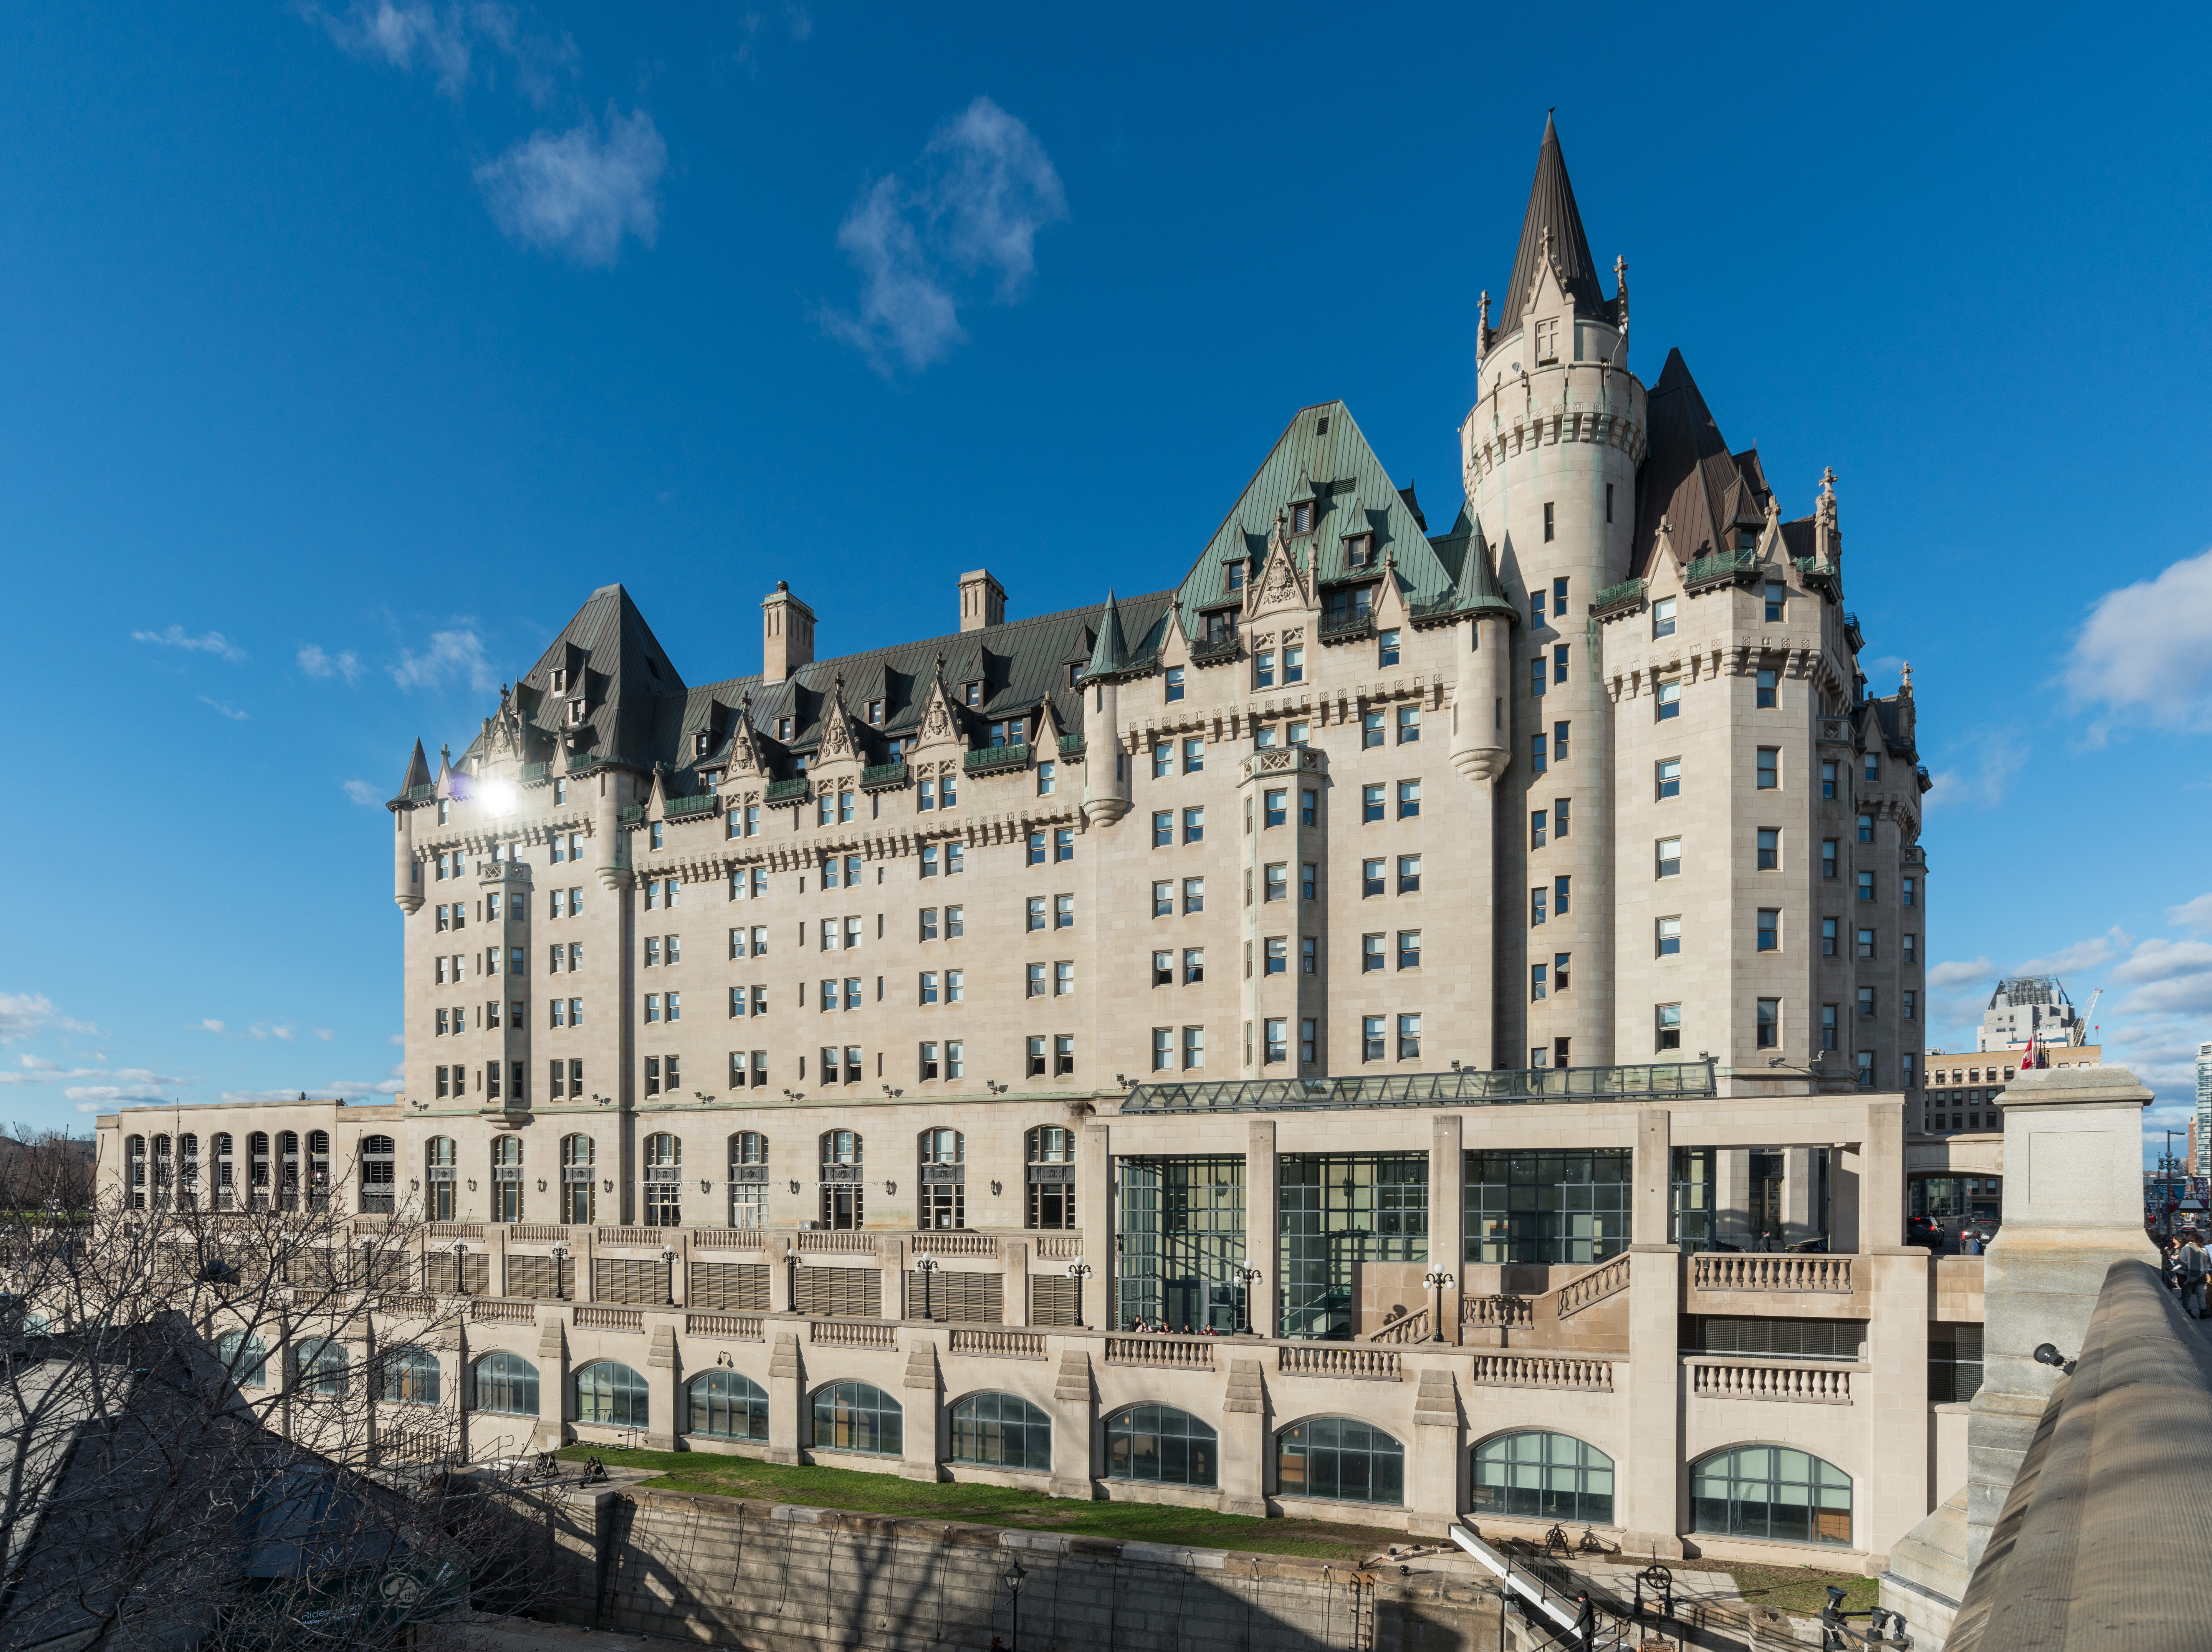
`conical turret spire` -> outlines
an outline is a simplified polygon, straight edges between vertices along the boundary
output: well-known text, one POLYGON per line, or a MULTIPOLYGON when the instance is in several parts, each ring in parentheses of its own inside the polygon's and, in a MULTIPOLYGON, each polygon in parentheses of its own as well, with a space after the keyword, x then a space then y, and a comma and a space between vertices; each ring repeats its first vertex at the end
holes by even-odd
POLYGON ((428 787, 432 783, 422 741, 418 738, 415 741, 411 756, 397 796, 404 800, 417 787, 428 787))
POLYGON ((1579 314, 1610 314, 1610 308, 1600 288, 1586 234, 1577 209, 1553 121, 1548 113, 1537 167, 1512 274, 1507 288, 1498 335, 1510 334, 1520 325, 1529 286, 1544 262, 1555 264, 1579 314))
POLYGON ((1085 669, 1086 678, 1120 671, 1127 664, 1127 650, 1114 592, 1109 587, 1109 593, 1097 625, 1093 653, 1085 669))

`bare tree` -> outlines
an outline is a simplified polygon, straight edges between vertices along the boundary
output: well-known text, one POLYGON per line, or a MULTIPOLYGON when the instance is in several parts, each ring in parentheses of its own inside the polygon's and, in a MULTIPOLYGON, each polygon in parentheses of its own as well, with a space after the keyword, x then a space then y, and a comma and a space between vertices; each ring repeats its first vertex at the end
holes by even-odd
POLYGON ((527 1506, 498 1473, 460 1473, 459 1396, 444 1392, 436 1354, 459 1334, 467 1300, 426 1291, 426 1225, 415 1212, 348 1216, 328 1192, 240 1190, 244 1208, 210 1210, 173 1186, 95 1199, 68 1153, 19 1155, 0 1230, 0 1645, 171 1646, 374 1648, 410 1643, 416 1625, 473 1605, 506 1613, 529 1608, 537 1596, 526 1546, 527 1506))

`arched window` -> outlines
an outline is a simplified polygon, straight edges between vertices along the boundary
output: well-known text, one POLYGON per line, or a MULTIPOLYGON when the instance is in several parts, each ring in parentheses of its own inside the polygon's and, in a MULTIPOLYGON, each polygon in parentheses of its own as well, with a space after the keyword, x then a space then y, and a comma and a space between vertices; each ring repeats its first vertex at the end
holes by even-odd
POLYGON ((148 1177, 145 1137, 134 1134, 126 1139, 126 1174, 131 1208, 144 1209, 147 1203, 146 1187, 148 1177))
POLYGON ((495 1136, 491 1145, 491 1178, 493 1185, 493 1221, 511 1224, 524 1220, 523 1142, 517 1135, 495 1136))
POLYGON ((331 1397, 343 1397, 347 1393, 349 1357, 344 1345, 334 1339, 307 1339, 298 1345, 295 1359, 298 1388, 302 1392, 331 1397))
POLYGON ((825 1228, 849 1230, 862 1227, 864 1203, 862 1195, 863 1144, 860 1133, 848 1130, 824 1131, 819 1139, 820 1162, 818 1175, 821 1199, 821 1221, 825 1228))
POLYGON ((812 1445, 822 1449, 898 1456, 902 1452, 902 1412, 899 1402, 888 1394, 866 1382, 843 1382, 828 1386, 816 1393, 812 1404, 812 1445))
POLYGON ((483 1412, 536 1417, 539 1412, 539 1376, 536 1367, 519 1354, 495 1351, 477 1360, 474 1369, 474 1410, 483 1412))
POLYGON ((457 1145, 453 1139, 441 1136, 431 1138, 426 1145, 426 1211, 429 1219, 440 1221, 455 1220, 457 1163, 457 1145))
POLYGON ((438 1405, 441 1399, 441 1367, 435 1353, 418 1346, 408 1346, 382 1355, 381 1398, 389 1402, 438 1405))
POLYGON ((650 1134, 644 1142, 644 1224, 653 1227, 671 1227, 681 1225, 681 1139, 668 1133, 650 1134))
POLYGON ((250 1198, 253 1206, 266 1208, 270 1200, 270 1141, 267 1133, 255 1132, 249 1134, 248 1144, 250 1198))
POLYGON ((1197 1418, 1169 1405, 1145 1404, 1115 1413, 1108 1419, 1109 1478, 1206 1487, 1218 1484, 1217 1430, 1197 1418))
POLYGON ((370 1135, 361 1139, 360 1210, 366 1214, 388 1214, 393 1212, 396 1185, 396 1144, 389 1135, 370 1135))
POLYGON ((281 1132, 276 1138, 277 1158, 277 1191, 279 1208, 289 1211, 299 1209, 301 1175, 300 1139, 296 1132, 281 1132))
POLYGON ((1770 1446, 1747 1446, 1710 1455, 1692 1465, 1692 1531, 1845 1546, 1851 1542, 1852 1492, 1850 1478, 1834 1466, 1801 1450, 1770 1446))
POLYGON ((330 1136, 326 1131, 318 1130, 307 1133, 307 1186, 311 1208, 326 1209, 331 1181, 330 1136))
POLYGON ((562 1178, 561 1220, 567 1224, 588 1224, 593 1221, 595 1151, 592 1139, 586 1135, 572 1134, 562 1139, 561 1145, 562 1178))
POLYGON ((226 1333, 218 1339, 218 1357, 239 1388, 259 1388, 266 1386, 265 1345, 261 1339, 238 1332, 226 1333))
POLYGON ((699 1376, 689 1385, 690 1433, 720 1438, 765 1440, 768 1436, 769 1400, 765 1390, 750 1379, 732 1370, 718 1370, 699 1376))
POLYGON ((214 1184, 218 1208, 230 1208, 234 1201, 234 1139, 229 1133, 217 1133, 211 1139, 210 1144, 214 1160, 214 1184))
POLYGON ((964 1229, 964 1135, 954 1128, 931 1128, 921 1132, 918 1143, 921 1168, 919 1225, 925 1230, 964 1229))
POLYGON ((642 1429, 648 1426, 648 1390, 646 1379, 630 1367, 611 1361, 599 1361, 580 1369, 574 1379, 577 1422, 642 1429))
POLYGON ((1404 1447, 1395 1437, 1364 1422, 1345 1418, 1324 1418, 1309 1420, 1282 1431, 1278 1438, 1278 1482, 1280 1495, 1352 1501, 1395 1506, 1402 1504, 1404 1490, 1404 1447))
POLYGON ((746 1131, 732 1135, 728 1139, 730 1209, 729 1222, 732 1228, 758 1228, 765 1225, 768 1185, 769 1139, 763 1133, 746 1131))
POLYGON ((179 1202, 184 1208, 197 1208, 200 1187, 200 1139, 196 1133, 187 1133, 179 1137, 179 1202))
POLYGON ((972 1396, 955 1406, 952 1416, 952 1455, 954 1461, 1003 1467, 1048 1472, 1051 1467, 1051 1422, 1047 1413, 1035 1405, 1013 1394, 988 1392, 972 1396))
POLYGON ((173 1143, 169 1135, 163 1133, 153 1137, 153 1182, 156 1204, 164 1206, 169 1205, 173 1178, 173 1143))
POLYGON ((1521 1515, 1611 1526, 1613 1511, 1613 1461, 1605 1454, 1571 1436, 1546 1431, 1523 1431, 1496 1436, 1476 1448, 1474 1467, 1474 1508, 1477 1515, 1521 1515))
POLYGON ((1040 1126, 1027 1132, 1027 1227, 1042 1230, 1066 1230, 1075 1228, 1075 1132, 1066 1127, 1040 1126))

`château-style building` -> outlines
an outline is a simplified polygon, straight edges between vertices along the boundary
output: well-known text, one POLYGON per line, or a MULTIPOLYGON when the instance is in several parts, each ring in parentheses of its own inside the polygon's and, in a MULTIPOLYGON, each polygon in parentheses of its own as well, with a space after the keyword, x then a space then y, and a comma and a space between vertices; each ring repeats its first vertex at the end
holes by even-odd
POLYGON ((817 657, 815 611, 783 581, 765 600, 759 669, 693 686, 619 585, 597 590, 458 755, 414 753, 392 805, 394 895, 403 914, 406 1089, 396 1102, 128 1110, 101 1119, 103 1172, 137 1200, 336 1200, 365 1221, 416 1209, 433 1221, 424 1288, 486 1297, 463 1345, 434 1351, 480 1453, 614 1436, 1279 1513, 1343 1510, 1429 1530, 1469 1508, 1487 1525, 1589 1523, 1644 1553, 1788 1554, 1827 1544, 1874 1563, 1962 1473, 1941 1324, 1978 1321, 1978 1264, 1903 1249, 1905 1097, 1917 1089, 1927 890, 1912 690, 1869 695, 1831 482, 1791 520, 1754 451, 1731 452, 1678 353, 1649 387, 1632 367, 1625 264, 1604 291, 1549 125, 1503 307, 1477 329, 1478 398, 1460 433, 1466 505, 1437 533, 1338 401, 1297 411, 1175 587, 1024 619, 987 571, 960 579, 957 630, 862 653, 817 657))

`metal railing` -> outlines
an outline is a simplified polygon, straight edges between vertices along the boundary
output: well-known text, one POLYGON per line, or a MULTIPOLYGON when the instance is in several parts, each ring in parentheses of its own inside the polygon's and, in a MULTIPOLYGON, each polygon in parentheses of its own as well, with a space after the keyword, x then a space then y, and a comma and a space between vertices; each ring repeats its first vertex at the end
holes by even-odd
POLYGON ((894 787, 904 784, 908 780, 908 768, 903 759, 897 759, 889 762, 865 767, 860 777, 862 789, 894 787))
POLYGON ((720 801, 717 794, 708 793, 693 796, 665 799, 664 818, 674 820, 704 815, 711 815, 717 808, 720 801))
POLYGON ((1341 1108, 1404 1107, 1457 1102, 1507 1103, 1714 1096, 1717 1093, 1715 1063, 1710 1060, 1651 1065, 1486 1071, 1466 1067, 1445 1072, 1364 1078, 1282 1079, 1139 1084, 1132 1088, 1121 1109, 1124 1113, 1281 1111, 1341 1108))
POLYGON ((1024 766, 1029 762, 1032 750, 1030 744, 1025 742, 984 748, 966 753, 963 759, 964 770, 972 773, 1024 766))

